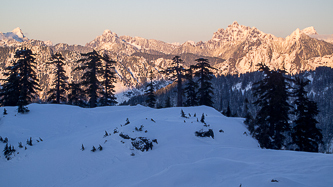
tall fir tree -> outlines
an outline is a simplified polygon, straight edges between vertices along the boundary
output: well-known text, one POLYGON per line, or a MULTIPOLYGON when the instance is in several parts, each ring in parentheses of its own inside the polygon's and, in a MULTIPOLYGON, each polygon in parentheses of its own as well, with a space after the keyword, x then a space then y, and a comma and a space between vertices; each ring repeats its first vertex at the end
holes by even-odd
POLYGON ((208 59, 201 58, 194 60, 198 62, 194 67, 193 65, 193 67, 195 71, 195 77, 199 78, 198 79, 199 88, 198 91, 198 101, 199 105, 213 106, 212 95, 214 94, 212 85, 211 81, 214 75, 212 75, 214 74, 210 71, 216 69, 212 67, 211 67, 209 63, 208 59))
POLYGON ((253 118, 250 112, 249 111, 249 107, 248 109, 249 102, 247 98, 245 98, 244 102, 244 106, 243 113, 246 115, 244 116, 245 118, 244 124, 247 125, 247 129, 249 130, 250 134, 253 134, 254 132, 254 127, 253 118))
POLYGON ((64 64, 65 66, 64 60, 65 60, 61 53, 54 53, 56 54, 52 54, 50 61, 51 59, 51 61, 47 63, 55 66, 54 73, 55 71, 55 79, 53 83, 52 84, 53 88, 51 88, 48 92, 48 101, 51 102, 61 104, 59 103, 66 102, 66 92, 68 89, 68 85, 67 81, 68 77, 65 75, 64 64))
POLYGON ((183 60, 179 57, 181 56, 176 56, 171 60, 173 60, 172 65, 173 65, 172 67, 168 67, 164 72, 168 75, 170 75, 170 79, 176 81, 177 83, 177 107, 181 107, 183 104, 183 96, 182 79, 186 78, 185 77, 185 69, 182 65, 183 60))
POLYGON ((262 148, 281 149, 284 145, 285 136, 285 132, 290 130, 289 119, 289 112, 291 107, 288 103, 290 93, 287 91, 290 87, 288 82, 284 75, 285 71, 282 70, 272 71, 264 64, 259 64, 259 70, 263 72, 265 76, 264 79, 258 82, 254 83, 252 90, 253 90, 253 96, 258 98, 253 104, 260 108, 254 121, 255 127, 254 136, 258 141, 262 148))
POLYGON ((166 98, 164 107, 167 108, 171 107, 172 105, 171 104, 171 100, 169 96, 166 97, 168 98, 166 98))
POLYGON ((115 92, 114 87, 115 89, 114 83, 116 83, 115 70, 114 66, 116 63, 117 62, 111 59, 110 59, 108 55, 104 54, 102 59, 104 64, 102 70, 102 76, 103 80, 102 81, 102 85, 103 89, 101 89, 100 93, 102 97, 101 97, 99 102, 101 106, 112 106, 116 104, 117 104, 116 98, 114 92, 115 92))
POLYGON ((85 95, 84 91, 79 83, 75 83, 73 82, 68 85, 69 87, 69 92, 67 98, 68 96, 68 104, 73 105, 84 107, 86 106, 85 101, 85 95))
POLYGON ((150 74, 150 82, 146 87, 145 95, 147 96, 146 102, 149 107, 154 108, 155 106, 156 100, 154 92, 153 77, 153 72, 151 69, 150 74))
POLYGON ((18 67, 13 65, 6 68, 5 71, 4 76, 7 76, 7 78, 3 80, 0 80, 4 82, 1 86, 0 93, 0 102, 2 106, 17 106, 18 101, 20 94, 20 79, 18 75, 18 67))
POLYGON ((228 101, 227 109, 225 113, 225 114, 227 117, 231 117, 232 116, 229 102, 228 101))
MULTIPOLYGON (((17 87, 19 91, 19 95, 17 100, 18 110, 19 113, 24 113, 29 111, 25 106, 30 103, 35 99, 39 96, 38 95, 37 91, 39 91, 40 90, 38 82, 39 80, 37 79, 35 70, 36 68, 36 64, 35 60, 34 55, 30 49, 25 48, 21 48, 15 52, 14 58, 17 59, 16 62, 14 62, 13 66, 8 67, 12 73, 9 74, 12 75, 12 76, 15 87, 17 87)), ((17 93, 15 93, 15 97, 17 97, 17 93)))
POLYGON ((75 71, 79 70, 84 71, 84 73, 81 79, 82 81, 80 84, 85 87, 85 92, 89 97, 88 105, 91 109, 97 106, 97 102, 99 90, 101 85, 100 81, 98 80, 98 76, 102 76, 103 75, 101 59, 103 58, 94 50, 91 52, 82 54, 80 55, 87 58, 82 58, 77 62, 83 64, 75 69, 75 71))
POLYGON ((186 96, 185 106, 196 106, 198 105, 197 90, 199 86, 198 87, 198 83, 193 80, 193 70, 194 66, 193 65, 188 69, 186 71, 186 78, 187 82, 185 88, 184 87, 184 92, 186 96))
POLYGON ((305 91, 305 87, 311 82, 307 79, 303 80, 297 76, 295 79, 295 88, 293 92, 295 99, 294 103, 296 107, 293 111, 296 117, 296 118, 291 136, 294 144, 298 147, 296 150, 303 151, 314 152, 318 152, 319 144, 323 143, 322 139, 323 137, 320 129, 317 128, 316 125, 319 122, 315 118, 319 112, 317 106, 315 102, 309 100, 307 96, 307 92, 305 91))

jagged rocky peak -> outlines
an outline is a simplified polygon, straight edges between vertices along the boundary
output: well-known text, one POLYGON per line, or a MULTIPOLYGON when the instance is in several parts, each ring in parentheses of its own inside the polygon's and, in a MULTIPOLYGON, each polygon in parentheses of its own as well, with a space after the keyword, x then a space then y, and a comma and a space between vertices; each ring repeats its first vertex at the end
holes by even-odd
POLYGON ((213 34, 212 41, 228 42, 232 42, 244 40, 248 37, 249 33, 250 34, 254 35, 262 33, 260 31, 254 27, 252 28, 246 26, 240 25, 239 24, 237 21, 234 21, 231 25, 227 25, 229 26, 224 30, 223 28, 219 29, 218 30, 218 31, 213 34))
POLYGON ((107 36, 111 35, 117 37, 118 37, 118 35, 110 30, 108 28, 106 31, 105 29, 102 35, 103 36, 107 36))
POLYGON ((318 35, 318 34, 314 27, 312 26, 310 27, 308 27, 302 30, 301 32, 307 35, 318 35))

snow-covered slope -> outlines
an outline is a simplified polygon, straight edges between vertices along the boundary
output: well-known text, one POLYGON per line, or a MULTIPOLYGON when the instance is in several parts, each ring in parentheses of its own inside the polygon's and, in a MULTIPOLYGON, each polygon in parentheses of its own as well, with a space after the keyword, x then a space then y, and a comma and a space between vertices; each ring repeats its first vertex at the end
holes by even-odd
POLYGON ((30 114, 17 114, 16 107, 6 107, 8 114, 0 118, 0 134, 3 138, 8 137, 10 144, 15 146, 16 152, 8 162, 1 154, 0 163, 0 176, 1 184, 5 186, 128 186, 228 186, 258 187, 277 186, 286 187, 307 186, 326 187, 333 183, 331 175, 333 171, 333 155, 287 151, 263 150, 257 147, 257 142, 245 133, 246 129, 241 118, 229 118, 225 117, 215 110, 209 107, 192 107, 157 109, 153 109, 141 106, 126 106, 102 107, 91 109, 62 105, 47 105, 33 104, 29 106, 30 114), (154 143, 152 150, 142 152, 132 148, 131 139, 124 139, 119 136, 120 132, 133 138, 145 137, 151 140, 156 139, 158 144, 154 143), (211 128, 214 132, 214 139, 210 137, 195 137, 194 132, 201 129, 207 130, 211 128), (104 147, 102 151, 91 152, 92 145, 96 147, 100 145, 104 147), (32 136, 33 146, 29 146, 24 142, 32 136), (182 108, 189 118, 179 117, 182 108), (204 112, 206 127, 199 121, 204 112), (18 142, 22 142, 27 149, 17 147, 18 142), (139 129, 143 124, 142 131, 136 131, 135 126, 139 129), (106 131, 112 135, 104 137, 106 131), (82 143, 86 149, 81 151, 82 143), (130 123, 125 125, 127 117, 130 123), (114 130, 119 132, 114 135, 114 130))

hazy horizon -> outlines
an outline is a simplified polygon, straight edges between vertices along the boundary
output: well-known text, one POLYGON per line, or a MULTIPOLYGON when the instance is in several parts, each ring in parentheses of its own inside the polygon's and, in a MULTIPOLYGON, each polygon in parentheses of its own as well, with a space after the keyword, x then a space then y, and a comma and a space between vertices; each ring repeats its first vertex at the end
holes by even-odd
POLYGON ((209 0, 203 1, 196 0, 168 1, 152 1, 148 0, 138 1, 131 0, 123 1, 114 1, 100 0, 96 1, 78 0, 67 1, 63 0, 55 1, 47 1, 35 0, 29 1, 20 0, 16 1, 5 1, 0 8, 0 19, 1 25, 0 32, 6 33, 11 31, 17 27, 21 28, 24 34, 30 39, 51 40, 54 44, 63 43, 84 45, 103 33, 107 28, 119 36, 126 35, 133 37, 137 36, 149 39, 155 39, 170 43, 182 43, 189 40, 196 41, 208 41, 219 28, 226 28, 235 21, 242 25, 255 27, 264 32, 283 38, 289 35, 298 28, 302 30, 307 27, 313 26, 319 34, 326 35, 333 34, 333 24, 329 24, 333 15, 333 11, 330 10, 333 5, 333 1, 324 0, 318 1, 300 0, 288 1, 284 0, 275 2, 259 0, 251 1, 239 0, 230 2, 226 1, 209 0))

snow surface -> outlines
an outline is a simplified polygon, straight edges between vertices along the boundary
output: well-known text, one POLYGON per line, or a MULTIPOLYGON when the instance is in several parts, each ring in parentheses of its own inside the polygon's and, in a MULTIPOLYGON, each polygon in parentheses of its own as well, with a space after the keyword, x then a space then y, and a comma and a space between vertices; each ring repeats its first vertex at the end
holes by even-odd
POLYGON ((153 109, 141 106, 124 106, 102 107, 90 109, 64 105, 53 105, 31 104, 29 114, 17 114, 16 107, 6 107, 8 114, 0 118, 0 134, 3 138, 8 137, 10 144, 15 146, 16 153, 8 162, 1 153, 0 162, 0 178, 2 186, 69 186, 73 187, 92 186, 122 186, 126 187, 137 186, 212 186, 239 187, 241 183, 243 187, 302 187, 325 187, 333 185, 333 155, 325 154, 275 150, 267 150, 258 148, 258 143, 244 132, 248 133, 241 118, 227 118, 212 108, 204 106, 160 109, 153 109), (122 139, 119 135, 112 132, 116 129, 133 138, 139 136, 157 140, 158 144, 153 143, 153 149, 146 152, 131 149, 131 140, 122 139), (194 136, 194 132, 201 129, 207 130, 212 128, 216 138, 203 138, 194 136), (103 146, 103 151, 90 152, 93 145, 97 148, 99 144, 103 146), (205 116, 205 121, 209 127, 204 127, 200 120, 203 112, 205 116), (33 146, 25 145, 26 139, 33 138, 33 146), (191 114, 189 118, 179 117, 182 108, 186 115, 191 114), (17 147, 18 142, 22 142, 27 149, 17 147), (131 123, 124 126, 127 117, 131 123), (143 125, 143 131, 136 131, 141 125, 143 125), (80 151, 82 143, 87 150, 80 151), (106 130, 111 136, 103 137, 106 130), (40 137, 44 141, 37 142, 40 137), (270 182, 274 179, 279 182, 270 182), (195 112, 197 117, 193 117, 195 112))

